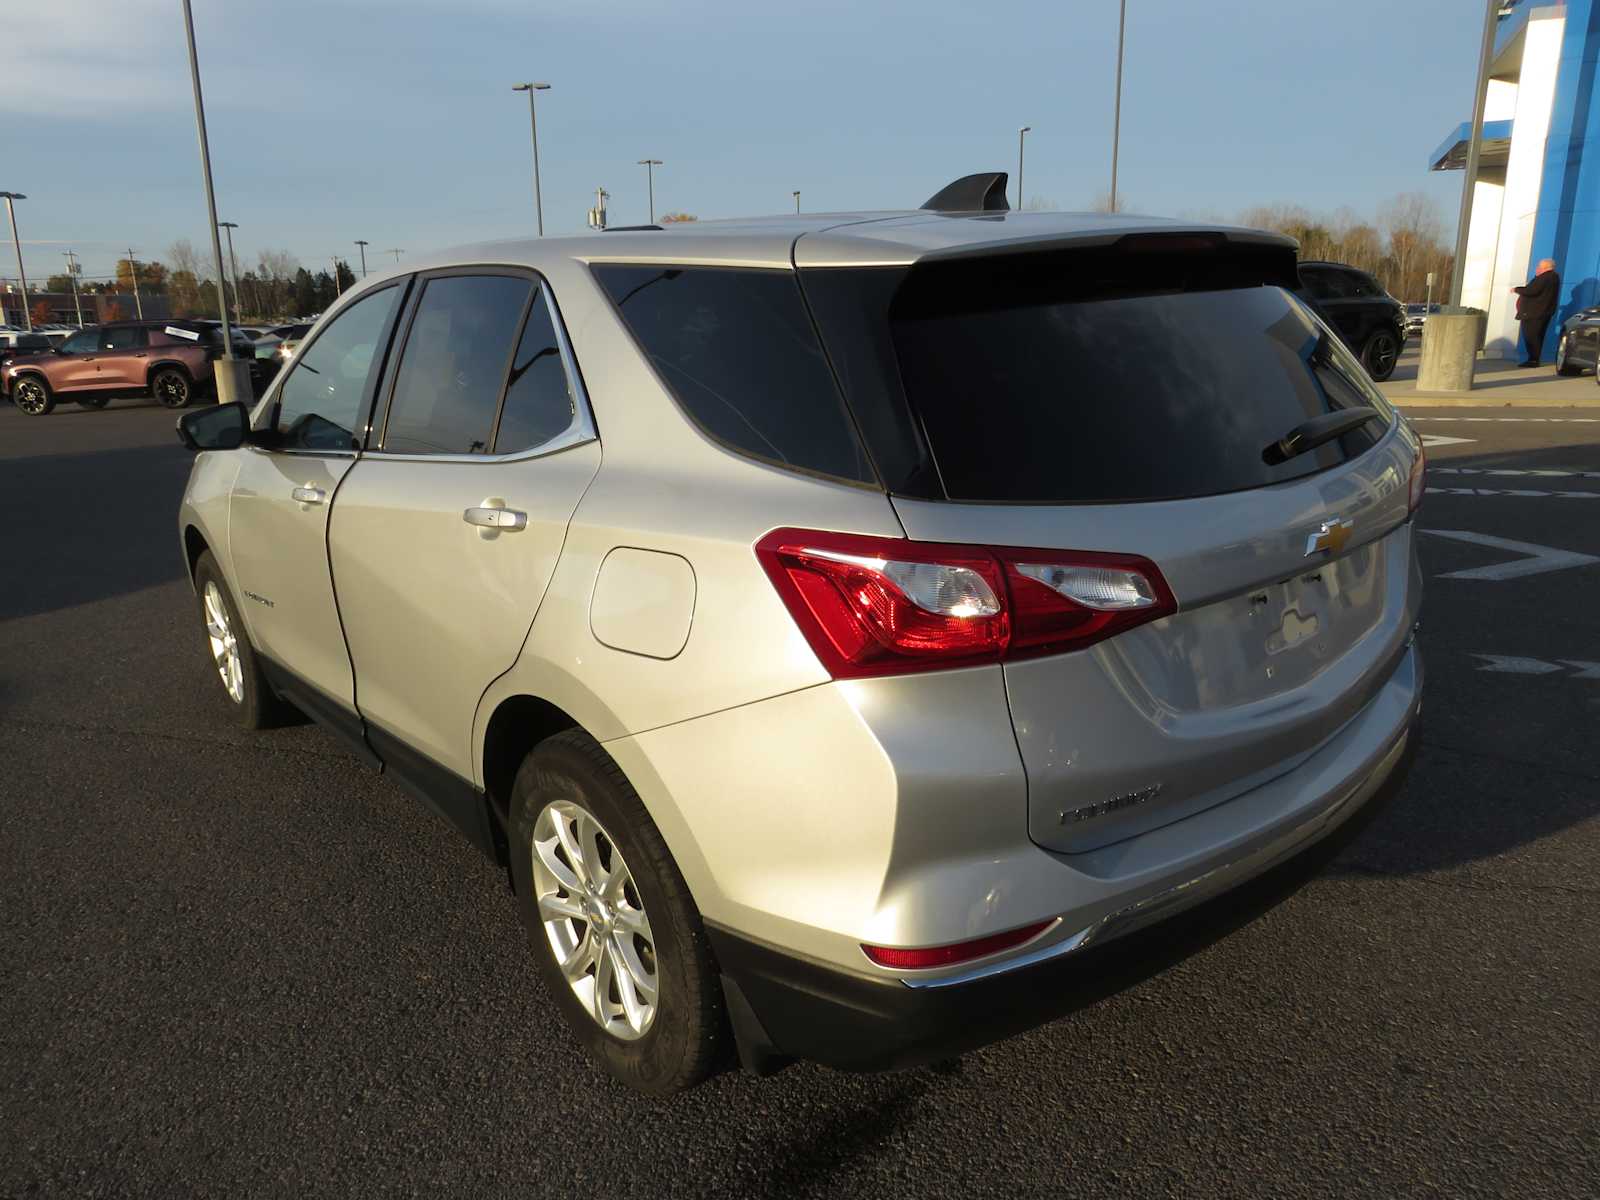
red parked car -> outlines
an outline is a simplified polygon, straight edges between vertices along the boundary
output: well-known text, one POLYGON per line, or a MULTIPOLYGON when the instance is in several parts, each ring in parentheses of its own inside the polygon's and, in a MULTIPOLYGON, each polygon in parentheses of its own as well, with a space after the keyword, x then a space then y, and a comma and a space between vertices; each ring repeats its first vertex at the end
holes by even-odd
MULTIPOLYGON (((9 397, 19 410, 38 417, 50 413, 59 398, 69 398, 86 407, 102 409, 113 396, 149 396, 173 410, 182 408, 214 384, 213 362, 223 354, 220 331, 214 324, 185 320, 149 320, 112 323, 76 332, 55 348, 14 355, 0 371, 0 393, 9 397)), ((235 347, 241 355, 253 358, 253 347, 248 343, 235 347)))

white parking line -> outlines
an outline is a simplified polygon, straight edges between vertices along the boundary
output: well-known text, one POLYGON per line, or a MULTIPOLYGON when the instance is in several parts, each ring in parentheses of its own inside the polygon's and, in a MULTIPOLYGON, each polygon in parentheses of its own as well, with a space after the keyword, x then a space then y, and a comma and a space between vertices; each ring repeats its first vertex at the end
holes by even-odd
POLYGON ((1426 471, 1429 476, 1445 474, 1468 475, 1483 475, 1513 477, 1534 477, 1557 478, 1561 477, 1600 478, 1600 471, 1589 471, 1573 468, 1540 468, 1536 469, 1451 467, 1429 464, 1426 471))
POLYGON ((1513 552, 1525 556, 1517 559, 1476 568, 1446 573, 1437 578, 1500 581, 1600 562, 1599 557, 1469 531, 1425 529, 1420 532, 1436 536, 1513 552))
POLYGON ((1555 417, 1546 418, 1528 417, 1480 417, 1428 416, 1410 416, 1406 419, 1412 422, 1532 423, 1600 423, 1600 418, 1577 418, 1555 417))
POLYGON ((1471 656, 1484 660, 1484 664, 1476 669, 1482 672, 1505 673, 1529 675, 1544 675, 1560 673, 1569 678, 1584 680, 1600 680, 1600 663, 1581 660, 1559 660, 1552 662, 1530 657, 1475 653, 1471 656))
POLYGON ((1424 446, 1430 448, 1447 445, 1470 444, 1475 443, 1478 439, 1457 437, 1434 434, 1423 434, 1422 439, 1424 446))
POLYGON ((1430 487, 1426 489, 1428 495, 1440 495, 1486 497, 1549 498, 1600 499, 1600 492, 1568 490, 1506 489, 1462 487, 1430 487))

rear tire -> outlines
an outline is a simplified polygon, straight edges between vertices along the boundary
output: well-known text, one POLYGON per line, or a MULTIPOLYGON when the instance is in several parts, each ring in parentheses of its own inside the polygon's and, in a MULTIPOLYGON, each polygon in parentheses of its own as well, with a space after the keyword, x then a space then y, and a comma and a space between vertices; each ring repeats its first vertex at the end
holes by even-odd
POLYGON ((166 367, 158 370, 150 376, 149 391, 152 397, 168 409, 181 409, 187 407, 193 399, 195 388, 187 373, 175 367, 166 367))
POLYGON ((55 400, 52 390, 43 377, 35 375, 26 375, 12 379, 11 391, 13 402, 18 409, 31 416, 39 416, 48 415, 55 407, 55 400))
POLYGON ((571 729, 541 742, 525 759, 512 786, 508 827, 512 881, 540 975, 570 1028, 593 1061, 614 1078, 641 1092, 660 1096, 688 1089, 718 1068, 730 1042, 720 986, 700 915, 657 827, 616 762, 586 732, 571 729))
POLYGON ((1568 361, 1569 339, 1568 334, 1562 334, 1559 340, 1555 358, 1556 372, 1562 376, 1575 376, 1582 373, 1582 367, 1568 361))
POLYGON ((211 553, 208 549, 196 561, 194 580, 202 626, 213 667, 239 724, 250 731, 271 728, 283 723, 293 710, 271 691, 226 582, 211 553))
POLYGON ((1371 378, 1378 382, 1386 381, 1394 373, 1400 350, 1400 342, 1394 333, 1387 329, 1379 329, 1370 334, 1362 349, 1361 360, 1371 378))

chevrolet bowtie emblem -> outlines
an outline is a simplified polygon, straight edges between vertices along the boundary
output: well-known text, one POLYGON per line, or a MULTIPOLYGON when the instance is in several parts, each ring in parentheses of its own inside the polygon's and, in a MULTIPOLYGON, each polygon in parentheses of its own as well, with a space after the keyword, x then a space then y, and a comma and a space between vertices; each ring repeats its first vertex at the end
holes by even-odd
POLYGON ((1354 526, 1350 520, 1338 518, 1322 523, 1316 531, 1308 536, 1305 557, 1324 552, 1334 556, 1340 552, 1353 534, 1354 526))

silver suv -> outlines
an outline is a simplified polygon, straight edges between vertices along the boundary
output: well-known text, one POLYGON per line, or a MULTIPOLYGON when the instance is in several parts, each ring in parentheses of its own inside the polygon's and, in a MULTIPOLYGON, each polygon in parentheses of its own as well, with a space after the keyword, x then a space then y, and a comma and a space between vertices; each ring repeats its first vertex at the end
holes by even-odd
POLYGON ((196 409, 178 423, 196 458, 178 523, 208 646, 235 715, 249 728, 270 724, 290 705, 326 724, 505 866, 549 995, 598 1064, 636 1088, 664 1093, 699 1081, 732 1045, 758 1071, 800 1056, 854 1069, 909 1065, 973 1043, 1008 994, 1035 991, 1047 966, 1213 896, 1321 839, 1405 776, 1423 680, 1413 636, 1421 593, 1411 520, 1423 488, 1423 449, 1339 340, 1295 296, 1295 246, 1277 235, 1114 217, 1006 212, 926 210, 711 223, 469 247, 358 285, 324 316, 257 406, 196 409))

